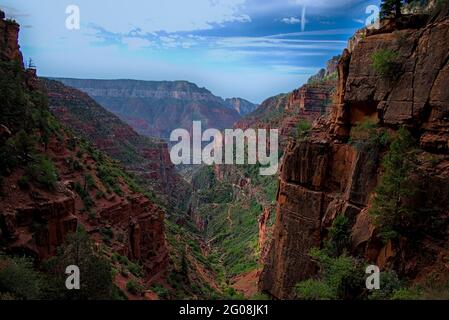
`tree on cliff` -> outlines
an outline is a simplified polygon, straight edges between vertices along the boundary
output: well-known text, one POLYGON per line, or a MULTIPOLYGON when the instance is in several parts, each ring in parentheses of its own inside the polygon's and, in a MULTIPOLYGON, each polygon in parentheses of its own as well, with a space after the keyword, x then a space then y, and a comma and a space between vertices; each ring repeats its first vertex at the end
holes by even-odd
POLYGON ((402 13, 401 10, 404 4, 412 2, 414 0, 384 0, 382 1, 381 10, 381 16, 382 18, 386 18, 392 16, 396 18, 396 17, 400 17, 402 13))
POLYGON ((68 235, 64 244, 58 250, 58 254, 46 263, 49 272, 47 293, 50 299, 75 300, 101 300, 115 298, 112 296, 113 290, 112 269, 109 261, 102 257, 92 242, 88 233, 80 226, 76 232, 68 235), (72 265, 79 266, 80 272, 81 290, 66 290, 65 283, 67 276, 65 272, 66 267, 72 265))
POLYGON ((415 183, 412 178, 413 171, 416 166, 416 152, 415 147, 416 143, 410 132, 406 128, 402 127, 398 132, 390 147, 389 152, 385 155, 383 166, 385 171, 377 188, 376 193, 370 213, 375 218, 375 224, 380 228, 380 237, 385 240, 394 239, 405 232, 408 225, 415 213, 411 200, 412 197, 417 194, 418 190, 415 183))

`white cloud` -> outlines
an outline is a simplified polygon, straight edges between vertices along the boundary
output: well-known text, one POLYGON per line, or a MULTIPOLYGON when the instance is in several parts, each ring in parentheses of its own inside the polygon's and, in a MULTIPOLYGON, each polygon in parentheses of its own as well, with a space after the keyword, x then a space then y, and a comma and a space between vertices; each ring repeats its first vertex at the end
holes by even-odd
POLYGON ((302 21, 301 20, 295 17, 291 17, 287 18, 283 18, 281 21, 287 24, 298 24, 302 21))

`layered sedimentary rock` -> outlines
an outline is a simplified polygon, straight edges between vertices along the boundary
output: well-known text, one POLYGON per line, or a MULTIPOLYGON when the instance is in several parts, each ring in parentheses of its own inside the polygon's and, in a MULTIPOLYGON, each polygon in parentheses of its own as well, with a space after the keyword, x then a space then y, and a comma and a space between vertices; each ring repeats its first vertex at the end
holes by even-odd
POLYGON ((221 98, 214 95, 205 88, 200 88, 194 84, 186 81, 163 82, 151 81, 123 80, 92 80, 70 79, 56 79, 65 84, 78 89, 86 93, 102 106, 117 115, 131 126, 139 133, 146 136, 168 139, 172 131, 179 128, 190 130, 192 126, 192 121, 202 121, 203 127, 221 129, 231 128, 240 117, 239 113, 233 109, 221 98))
POLYGON ((225 100, 226 105, 230 108, 236 111, 242 116, 244 116, 252 112, 257 109, 258 105, 252 103, 244 99, 240 98, 230 98, 225 100))
POLYGON ((5 20, 5 13, 0 10, 0 41, 1 55, 1 59, 7 61, 16 61, 23 66, 23 59, 18 42, 20 27, 17 23, 11 20, 5 20))
POLYGON ((413 281, 425 278, 431 273, 442 276, 449 271, 443 261, 447 255, 445 245, 449 238, 447 228, 437 235, 418 234, 412 240, 405 237, 385 243, 379 240, 378 232, 369 213, 372 197, 383 171, 380 162, 381 154, 357 149, 347 143, 352 127, 368 118, 393 134, 401 126, 407 126, 421 143, 415 175, 421 177, 419 181, 421 196, 415 199, 416 206, 434 212, 442 224, 447 226, 449 201, 448 113, 449 61, 449 19, 446 13, 423 24, 421 19, 404 18, 395 24, 394 33, 387 22, 380 30, 368 32, 366 37, 362 37, 350 43, 352 50, 345 50, 338 65, 339 76, 335 103, 328 118, 317 122, 311 134, 307 139, 290 145, 285 154, 281 172, 281 181, 277 204, 277 217, 271 249, 259 283, 260 289, 277 298, 295 298, 294 287, 298 282, 315 277, 317 273, 316 265, 309 256, 310 249, 323 247, 328 230, 337 214, 343 214, 349 219, 351 227, 350 254, 363 258, 365 262, 376 264, 382 269, 393 267, 398 274, 413 281), (371 57, 372 53, 380 49, 387 49, 398 53, 397 63, 400 67, 396 79, 384 79, 373 71, 371 57))
POLYGON ((129 171, 135 174, 143 185, 147 186, 166 200, 172 208, 176 207, 181 210, 186 210, 189 188, 176 171, 170 159, 167 143, 159 139, 145 137, 140 135, 115 115, 105 109, 86 94, 76 89, 66 86, 59 82, 46 79, 39 79, 48 93, 50 110, 62 123, 76 131, 76 133, 85 138, 101 150, 123 163, 129 171))
MULTIPOLYGON (((45 99, 35 99, 44 96, 34 70, 17 69, 6 63, 0 69, 3 84, 9 81, 16 86, 17 94, 23 94, 27 99, 15 100, 7 95, 5 109, 13 100, 16 104, 17 114, 2 114, 0 126, 0 144, 3 157, 10 156, 4 163, 8 168, 2 168, 0 188, 0 243, 2 252, 25 254, 35 257, 37 262, 48 258, 55 254, 57 247, 63 243, 67 234, 76 230, 78 226, 83 226, 97 245, 102 244, 109 254, 120 252, 126 255, 132 260, 142 264, 149 279, 164 270, 168 263, 168 250, 165 242, 164 213, 161 209, 133 187, 125 172, 105 154, 95 151, 88 143, 81 143, 80 139, 64 131, 56 120, 50 117, 45 99), (26 145, 24 155, 9 155, 5 153, 5 146, 12 144, 19 148, 13 138, 19 139, 26 145), (52 128, 45 139, 39 140, 44 134, 43 127, 51 121, 52 128), (36 113, 35 118, 40 121, 38 126, 28 119, 32 107, 36 113), (22 130, 26 123, 28 131, 22 130), (35 98, 31 104, 29 96, 35 98)), ((0 13, 0 57, 3 62, 10 62, 21 58, 17 38, 18 26, 14 23, 4 20, 4 15, 0 13)))
POLYGON ((234 127, 245 130, 250 128, 257 129, 278 129, 280 134, 280 140, 281 146, 284 150, 289 142, 297 139, 297 129, 298 123, 302 120, 312 123, 328 112, 334 96, 337 83, 335 79, 338 57, 334 57, 327 62, 327 68, 323 69, 309 79, 308 83, 293 91, 287 94, 281 94, 267 99, 253 112, 244 117, 237 122, 234 127))

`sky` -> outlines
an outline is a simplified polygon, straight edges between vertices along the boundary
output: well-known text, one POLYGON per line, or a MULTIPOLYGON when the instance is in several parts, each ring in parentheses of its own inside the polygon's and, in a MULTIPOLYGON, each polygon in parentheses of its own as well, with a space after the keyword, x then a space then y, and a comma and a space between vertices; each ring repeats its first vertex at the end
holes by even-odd
POLYGON ((299 87, 321 68, 331 57, 341 53, 354 31, 364 26, 369 14, 365 11, 369 5, 379 5, 379 0, 368 1, 360 0, 148 0, 0 0, 0 8, 21 24, 20 44, 26 61, 31 57, 41 76, 105 79, 176 80, 186 80, 211 90, 214 94, 224 98, 239 97, 258 103, 271 96, 291 91, 299 87), (77 31, 66 28, 67 15, 66 10, 69 5, 78 5, 80 16, 80 27, 77 31))

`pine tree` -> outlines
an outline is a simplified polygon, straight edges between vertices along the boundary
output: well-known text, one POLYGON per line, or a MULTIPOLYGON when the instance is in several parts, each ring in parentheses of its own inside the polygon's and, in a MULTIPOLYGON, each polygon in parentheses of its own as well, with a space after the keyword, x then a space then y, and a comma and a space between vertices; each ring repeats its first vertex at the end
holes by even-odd
POLYGON ((64 244, 60 247, 56 256, 47 261, 46 266, 49 272, 47 294, 49 299, 74 300, 103 300, 111 299, 113 290, 113 281, 112 270, 110 262, 104 258, 96 248, 89 235, 81 226, 77 231, 67 236, 64 244), (65 286, 66 275, 65 270, 68 265, 75 265, 80 268, 81 290, 67 290, 65 286))
POLYGON ((383 165, 385 171, 377 188, 376 193, 370 213, 375 218, 375 223, 380 229, 380 236, 385 240, 396 238, 406 230, 408 223, 415 213, 413 208, 408 204, 409 200, 418 192, 418 189, 411 179, 412 173, 416 165, 415 141, 409 131, 405 128, 401 128, 398 132, 396 137, 392 143, 389 151, 384 158, 383 165))
POLYGON ((384 0, 382 1, 381 10, 381 14, 382 18, 386 18, 391 16, 392 14, 394 18, 402 16, 401 15, 401 11, 403 4, 408 2, 410 1, 396 0, 384 0))

